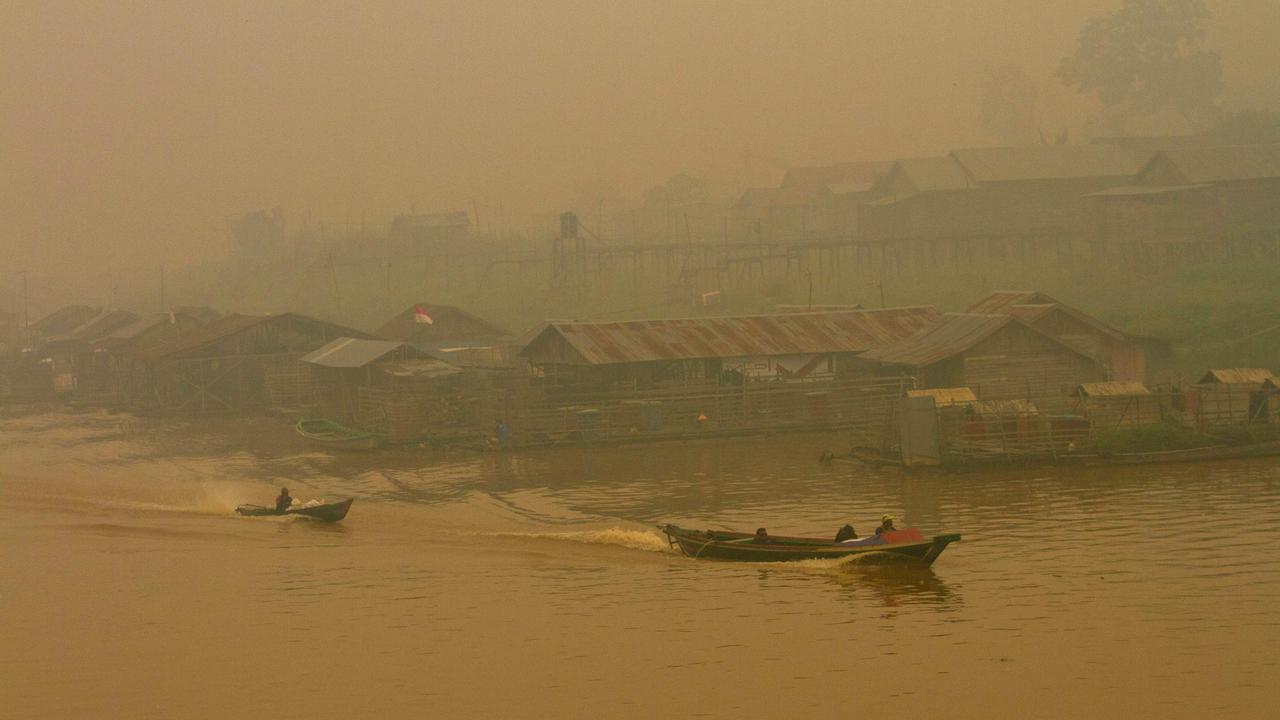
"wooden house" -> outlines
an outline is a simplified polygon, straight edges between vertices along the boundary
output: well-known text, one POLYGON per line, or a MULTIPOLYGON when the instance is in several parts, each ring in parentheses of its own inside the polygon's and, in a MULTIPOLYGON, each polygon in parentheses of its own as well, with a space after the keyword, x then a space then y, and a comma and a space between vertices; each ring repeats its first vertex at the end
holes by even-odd
POLYGON ((919 386, 925 388, 970 388, 981 401, 1000 400, 1027 400, 1043 407, 1066 406, 1071 390, 1081 383, 1104 380, 1106 372, 1097 360, 1079 349, 1029 325, 1010 315, 949 313, 928 327, 906 338, 860 355, 858 361, 876 364, 883 372, 906 372, 916 376, 919 386))
POLYGON ((964 257, 975 253, 995 258, 1024 247, 1055 251, 1077 241, 1086 243, 1092 230, 1092 203, 1084 198, 1085 194, 1127 184, 1143 164, 1126 148, 1108 145, 1069 146, 986 147, 955 150, 944 157, 899 159, 872 191, 873 198, 864 210, 861 234, 864 239, 910 246, 914 253, 964 257))
POLYGON ((1016 317, 1029 325, 1077 348, 1102 362, 1111 380, 1143 383, 1152 381, 1163 371, 1171 352, 1166 341, 1130 335, 1078 309, 1060 302, 1044 293, 1035 291, 996 291, 970 306, 965 312, 983 314, 1004 314, 1016 317))
POLYGON ((196 413, 238 412, 276 408, 299 408, 311 398, 310 375, 298 361, 300 357, 339 337, 374 339, 372 335, 351 328, 293 313, 263 316, 232 314, 170 338, 166 338, 138 351, 134 356, 143 364, 145 376, 140 385, 143 400, 172 411, 196 413))
MULTIPOLYGON (((351 424, 360 414, 361 388, 392 388, 398 386, 401 375, 389 371, 418 366, 425 371, 429 366, 441 370, 432 377, 461 372, 461 370, 431 356, 407 343, 391 340, 362 340, 350 337, 340 337, 301 357, 300 361, 311 368, 311 385, 317 413, 325 418, 351 424)), ((402 396, 407 393, 395 393, 402 396)))
POLYGON ((137 320, 137 316, 129 311, 115 309, 101 311, 71 330, 57 335, 45 336, 41 344, 40 354, 52 361, 53 366, 55 390, 60 394, 68 394, 77 390, 83 393, 97 392, 108 372, 104 358, 93 351, 94 343, 113 332, 137 320))
POLYGON ((813 380, 855 370, 851 362, 856 354, 904 338, 935 321, 939 314, 931 307, 907 307, 899 308, 712 318, 663 319, 610 322, 550 322, 536 332, 520 353, 542 377, 555 378, 566 384, 602 388, 622 385, 641 389, 665 384, 740 383, 767 380, 813 380))
POLYGON ((1272 371, 1262 368, 1235 368, 1231 369, 1212 369, 1199 379, 1188 395, 1188 414, 1192 415, 1199 426, 1228 426, 1271 421, 1273 401, 1271 388, 1277 384, 1272 371))
POLYGON ((142 392, 140 384, 146 376, 136 353, 149 346, 185 333, 218 317, 217 313, 206 308, 184 308, 168 312, 147 315, 121 326, 92 342, 81 358, 79 383, 95 392, 117 393, 127 396, 135 396, 142 392))
POLYGON ((1280 145, 1172 147, 1157 153, 1140 169, 1133 182, 1089 194, 1094 204, 1095 253, 1101 257, 1117 257, 1145 265, 1178 259, 1199 260, 1237 252, 1273 252, 1280 237, 1280 145))
POLYGON ((377 331, 377 335, 387 339, 400 341, 435 354, 447 357, 455 365, 506 366, 509 362, 509 350, 510 336, 506 331, 491 323, 454 306, 423 302, 410 306, 386 321, 377 331))
POLYGON ((739 236, 753 242, 783 242, 828 235, 832 230, 830 211, 834 196, 826 186, 808 187, 748 188, 733 206, 733 217, 739 236))
POLYGON ((93 306, 76 304, 65 306, 30 324, 27 330, 29 336, 28 341, 33 344, 38 344, 45 338, 65 334, 82 325, 101 313, 101 309, 93 306))
POLYGON ((1160 421, 1166 416, 1166 411, 1158 396, 1153 395, 1144 384, 1136 382, 1107 381, 1081 384, 1073 391, 1080 413, 1089 419, 1094 428, 1105 431, 1127 426, 1150 424, 1160 421))

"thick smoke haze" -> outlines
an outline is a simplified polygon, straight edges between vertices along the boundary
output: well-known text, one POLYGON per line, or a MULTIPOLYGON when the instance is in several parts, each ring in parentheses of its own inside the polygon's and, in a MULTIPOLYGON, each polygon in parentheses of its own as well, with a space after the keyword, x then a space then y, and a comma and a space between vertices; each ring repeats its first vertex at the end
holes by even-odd
MULTIPOLYGON (((362 215, 382 221, 396 212, 475 208, 507 217, 559 211, 587 188, 613 187, 617 202, 637 202, 645 189, 680 171, 714 179, 726 191, 776 182, 787 165, 940 153, 955 147, 999 142, 984 130, 978 103, 992 68, 1012 67, 1036 85, 1038 121, 1046 133, 1080 129, 1095 109, 1089 100, 1060 85, 1053 73, 1086 19, 1115 9, 1119 0, 850 3, 480 3, 466 2, 298 3, 9 3, 0 12, 0 157, 5 158, 0 193, 5 265, 42 272, 175 262, 224 252, 226 218, 251 209, 281 206, 292 222, 358 223, 362 215)), ((1276 100, 1280 4, 1270 0, 1211 1, 1208 44, 1222 53, 1230 102, 1268 104, 1276 100)))

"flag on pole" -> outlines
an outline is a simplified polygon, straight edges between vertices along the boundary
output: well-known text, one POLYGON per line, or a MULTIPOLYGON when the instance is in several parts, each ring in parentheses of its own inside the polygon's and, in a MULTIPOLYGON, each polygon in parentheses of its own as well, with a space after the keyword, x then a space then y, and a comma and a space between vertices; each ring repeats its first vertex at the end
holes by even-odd
POLYGON ((429 325, 434 324, 434 320, 422 306, 414 304, 414 319, 416 324, 425 324, 429 325))

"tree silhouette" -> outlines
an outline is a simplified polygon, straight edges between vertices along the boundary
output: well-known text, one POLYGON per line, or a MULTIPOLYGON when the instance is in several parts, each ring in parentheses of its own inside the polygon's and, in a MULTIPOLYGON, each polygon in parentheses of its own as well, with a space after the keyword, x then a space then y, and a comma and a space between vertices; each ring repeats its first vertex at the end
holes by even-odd
POLYGON ((1112 116, 1121 120, 1134 113, 1153 115, 1168 111, 1177 112, 1193 129, 1203 129, 1218 118, 1217 98, 1224 89, 1219 55, 1200 46, 1204 37, 1203 22, 1211 15, 1201 0, 1124 0, 1123 6, 1111 14, 1091 19, 1081 29, 1074 54, 1063 59, 1058 71, 1059 78, 1066 84, 1086 93, 1094 93, 1112 116))

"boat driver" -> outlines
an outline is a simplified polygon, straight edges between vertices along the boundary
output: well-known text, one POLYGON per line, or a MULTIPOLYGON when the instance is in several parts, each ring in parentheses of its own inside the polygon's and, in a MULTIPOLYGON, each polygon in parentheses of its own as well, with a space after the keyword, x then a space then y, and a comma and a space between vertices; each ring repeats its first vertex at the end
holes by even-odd
POLYGON ((286 511, 293 503, 293 498, 289 495, 289 491, 287 487, 282 487, 280 494, 276 499, 275 503, 276 511, 282 513, 286 511))
POLYGON ((894 525, 894 517, 889 514, 882 515, 882 524, 876 529, 875 534, 879 535, 886 532, 892 532, 896 531, 896 527, 894 525))
POLYGON ((756 530, 753 540, 754 543, 769 543, 769 537, 766 528, 761 527, 756 530))

